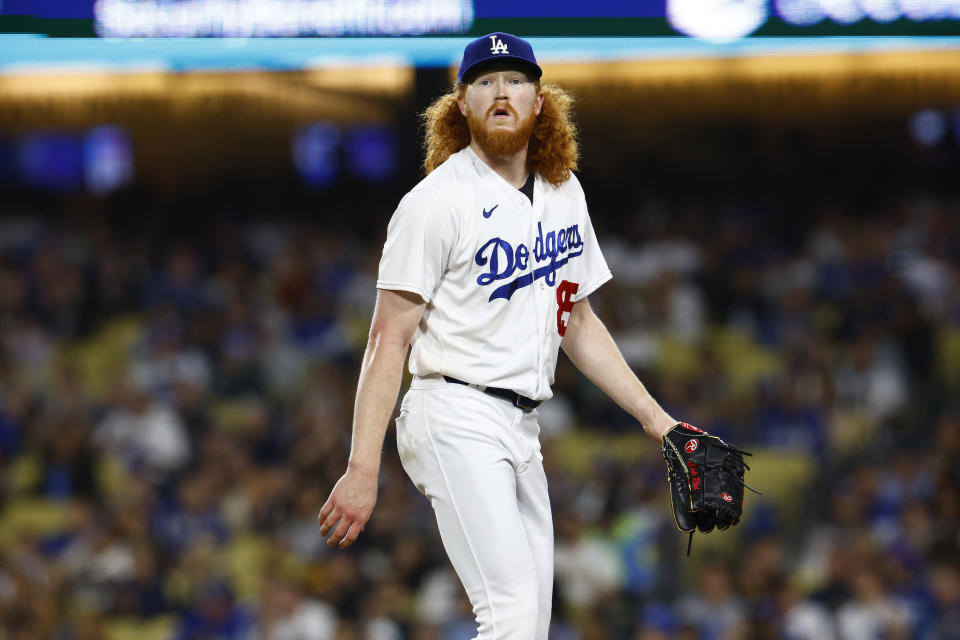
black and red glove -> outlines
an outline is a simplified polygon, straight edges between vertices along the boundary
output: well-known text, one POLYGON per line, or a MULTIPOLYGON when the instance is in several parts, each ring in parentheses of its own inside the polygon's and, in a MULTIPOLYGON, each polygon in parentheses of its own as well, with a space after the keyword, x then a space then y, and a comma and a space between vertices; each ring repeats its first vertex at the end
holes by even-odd
POLYGON ((743 455, 752 455, 729 445, 719 438, 687 423, 678 423, 664 434, 662 452, 667 464, 672 505, 677 526, 681 531, 690 533, 687 554, 689 555, 693 532, 698 529, 705 534, 716 528, 723 530, 738 523, 743 510, 744 490, 747 486, 744 481, 745 470, 750 468, 743 462, 743 455))

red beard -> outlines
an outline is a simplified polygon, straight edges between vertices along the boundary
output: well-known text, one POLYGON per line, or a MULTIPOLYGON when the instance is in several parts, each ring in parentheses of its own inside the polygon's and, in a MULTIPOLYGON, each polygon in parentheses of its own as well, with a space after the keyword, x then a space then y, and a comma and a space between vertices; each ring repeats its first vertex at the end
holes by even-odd
POLYGON ((499 129, 490 130, 485 121, 497 108, 506 108, 511 114, 517 114, 511 106, 495 105, 489 109, 482 118, 468 110, 467 121, 472 140, 476 142, 482 151, 489 156, 508 156, 513 155, 527 148, 536 124, 536 119, 533 109, 524 117, 520 118, 517 130, 511 131, 499 129))

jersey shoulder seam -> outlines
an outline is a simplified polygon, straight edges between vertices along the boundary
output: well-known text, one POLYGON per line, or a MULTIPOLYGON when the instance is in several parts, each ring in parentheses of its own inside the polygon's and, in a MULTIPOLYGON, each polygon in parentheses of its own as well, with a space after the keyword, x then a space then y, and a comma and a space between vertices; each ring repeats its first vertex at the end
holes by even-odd
POLYGON ((431 186, 421 186, 422 183, 407 193, 408 196, 414 193, 423 192, 428 193, 436 197, 439 203, 452 219, 456 236, 451 244, 450 251, 448 258, 452 258, 454 253, 460 248, 463 235, 464 216, 461 208, 457 207, 448 194, 446 194, 441 190, 431 186))

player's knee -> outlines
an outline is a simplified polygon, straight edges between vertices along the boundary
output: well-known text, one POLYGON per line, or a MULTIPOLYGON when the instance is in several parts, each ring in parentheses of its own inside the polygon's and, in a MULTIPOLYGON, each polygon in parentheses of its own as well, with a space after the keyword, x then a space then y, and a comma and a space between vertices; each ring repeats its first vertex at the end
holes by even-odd
POLYGON ((530 640, 535 638, 540 614, 541 605, 538 591, 535 585, 531 585, 530 588, 515 592, 494 611, 495 640, 530 640))

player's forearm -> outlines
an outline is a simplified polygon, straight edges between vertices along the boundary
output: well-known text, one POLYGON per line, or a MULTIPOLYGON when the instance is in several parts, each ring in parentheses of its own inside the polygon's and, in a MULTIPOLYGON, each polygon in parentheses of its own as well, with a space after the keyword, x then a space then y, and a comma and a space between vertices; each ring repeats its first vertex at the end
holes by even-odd
POLYGON ((661 408, 627 364, 615 342, 603 323, 590 309, 572 315, 562 346, 565 352, 579 370, 622 408, 636 418, 651 437, 660 442, 664 433, 676 424, 675 420, 661 408))
POLYGON ((368 341, 359 378, 354 410, 353 431, 349 467, 369 473, 378 472, 384 439, 390 416, 394 409, 402 378, 402 372, 409 344, 374 332, 368 341))

